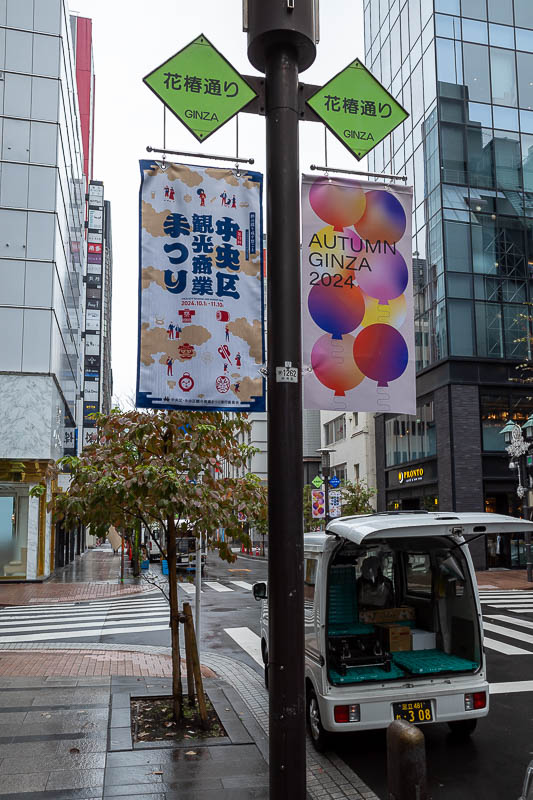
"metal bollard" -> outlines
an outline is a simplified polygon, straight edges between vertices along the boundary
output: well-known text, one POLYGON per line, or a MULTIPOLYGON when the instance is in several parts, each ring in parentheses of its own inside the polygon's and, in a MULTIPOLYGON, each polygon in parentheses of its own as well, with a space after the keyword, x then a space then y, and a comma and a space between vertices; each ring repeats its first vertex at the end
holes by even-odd
POLYGON ((388 800, 428 800, 425 743, 424 735, 419 728, 403 720, 396 720, 390 724, 387 730, 387 760, 388 782, 388 800))

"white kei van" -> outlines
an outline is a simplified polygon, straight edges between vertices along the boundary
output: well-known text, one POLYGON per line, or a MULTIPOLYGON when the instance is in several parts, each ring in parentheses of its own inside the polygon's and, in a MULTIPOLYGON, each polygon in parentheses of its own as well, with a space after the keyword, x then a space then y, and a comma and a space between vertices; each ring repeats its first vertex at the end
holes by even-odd
MULTIPOLYGON (((456 513, 399 512, 339 518, 330 522, 325 533, 304 534, 305 668, 308 725, 315 748, 325 748, 329 732, 348 732, 386 727, 396 718, 418 724, 447 722, 455 736, 468 736, 475 730, 477 719, 489 713, 489 695, 483 646, 482 617, 474 568, 466 540, 491 533, 512 533, 533 531, 533 522, 490 513, 456 513)), ((268 676, 268 619, 265 583, 254 585, 254 597, 262 599, 261 640, 266 680, 268 676)))

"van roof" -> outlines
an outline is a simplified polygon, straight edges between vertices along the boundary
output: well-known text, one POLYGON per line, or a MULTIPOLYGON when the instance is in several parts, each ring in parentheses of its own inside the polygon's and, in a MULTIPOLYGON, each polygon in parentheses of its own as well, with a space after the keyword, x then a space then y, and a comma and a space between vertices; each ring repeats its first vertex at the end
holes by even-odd
POLYGON ((305 535, 305 548, 318 551, 323 550, 329 534, 343 538, 360 545, 368 538, 386 538, 444 536, 464 537, 473 535, 505 533, 533 532, 533 523, 519 518, 489 513, 429 512, 390 512, 364 515, 347 516, 335 519, 328 524, 326 533, 310 533, 305 535))

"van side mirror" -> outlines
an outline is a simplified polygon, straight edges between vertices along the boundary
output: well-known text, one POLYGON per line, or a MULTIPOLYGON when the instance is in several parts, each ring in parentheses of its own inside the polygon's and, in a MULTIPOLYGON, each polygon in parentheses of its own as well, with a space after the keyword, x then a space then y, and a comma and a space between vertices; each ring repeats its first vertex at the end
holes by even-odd
POLYGON ((263 600, 267 598, 267 584, 264 582, 258 582, 253 585, 253 595, 256 600, 263 600))

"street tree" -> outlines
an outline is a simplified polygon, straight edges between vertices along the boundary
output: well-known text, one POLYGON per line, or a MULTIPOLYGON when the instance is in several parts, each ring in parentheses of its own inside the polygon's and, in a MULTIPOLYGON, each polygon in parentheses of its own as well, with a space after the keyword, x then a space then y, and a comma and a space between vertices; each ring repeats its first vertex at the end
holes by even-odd
POLYGON ((218 549, 220 557, 231 562, 235 560, 227 540, 228 535, 241 540, 243 533, 238 517, 259 518, 265 506, 265 492, 256 476, 248 473, 241 477, 224 477, 220 465, 227 465, 226 472, 242 475, 255 449, 240 441, 251 427, 244 415, 229 415, 218 412, 161 411, 157 413, 116 410, 107 415, 95 415, 99 438, 78 457, 64 457, 57 465, 71 471, 71 482, 67 491, 55 494, 50 504, 55 520, 68 527, 80 524, 89 525, 96 534, 101 534, 112 525, 118 528, 134 528, 141 523, 148 528, 156 522, 164 532, 169 572, 169 592, 173 679, 172 684, 174 717, 178 723, 182 716, 182 691, 180 667, 179 623, 176 565, 176 541, 177 537, 205 535, 210 547, 218 549), (212 535, 217 528, 225 528, 224 541, 213 540, 212 535))
POLYGON ((375 489, 369 487, 364 480, 357 480, 355 481, 345 480, 339 488, 341 492, 342 516, 373 513, 374 510, 371 504, 371 499, 376 493, 375 489))

